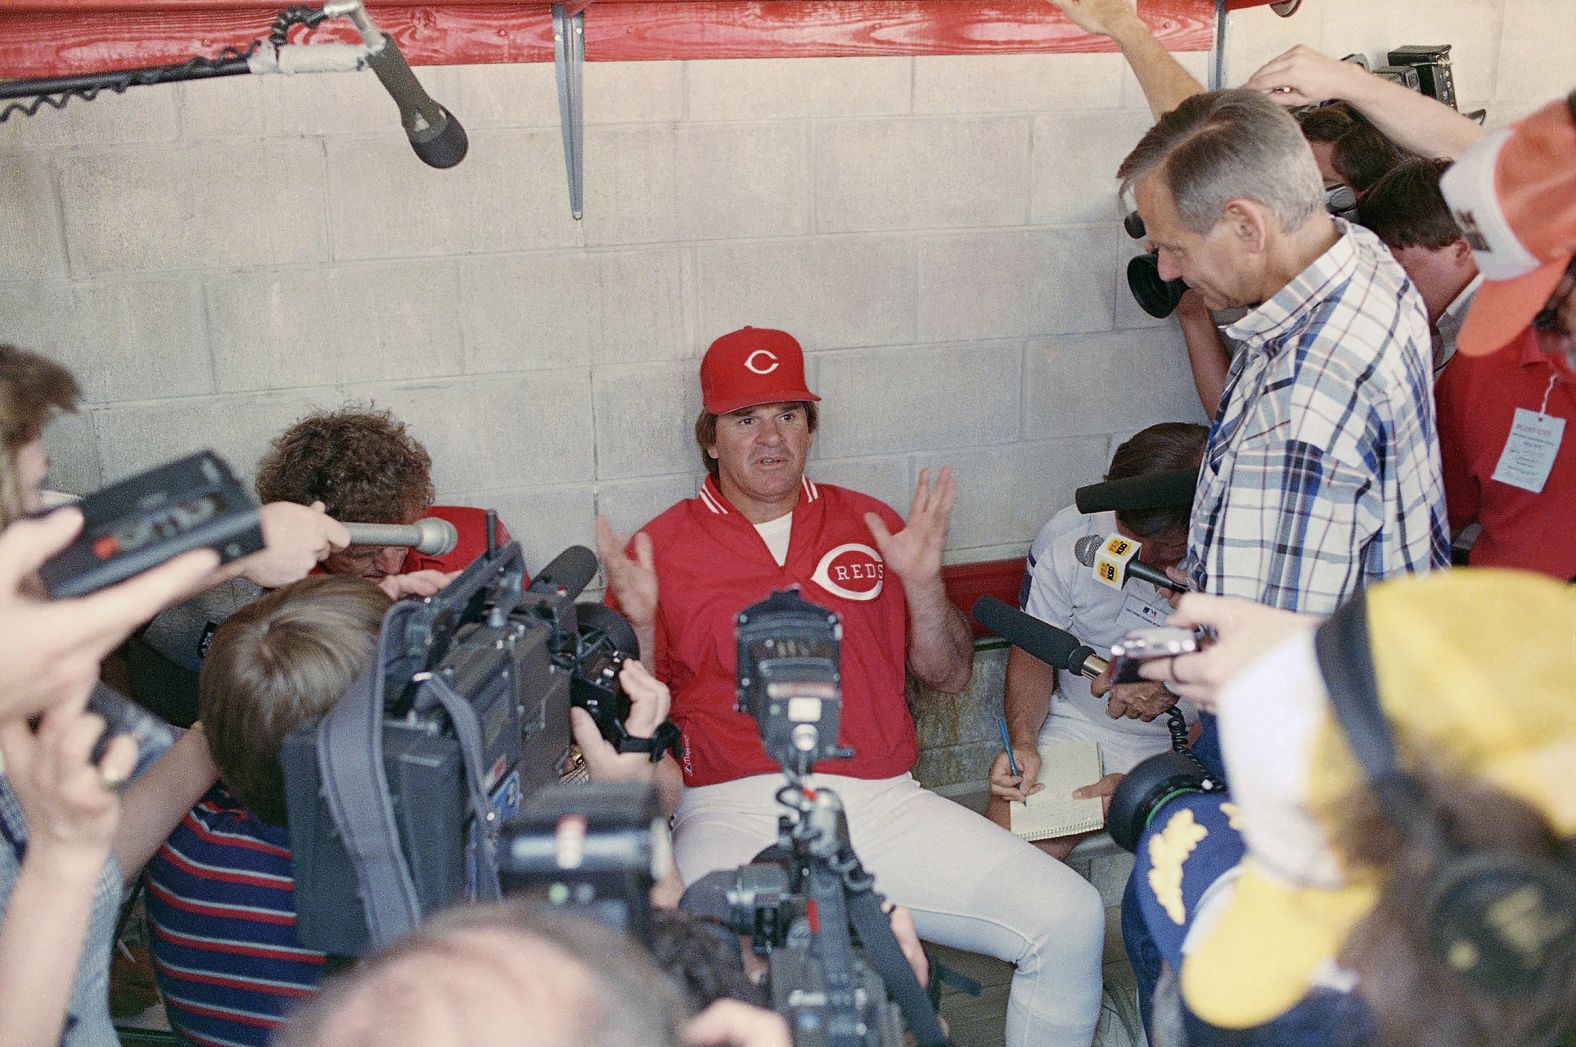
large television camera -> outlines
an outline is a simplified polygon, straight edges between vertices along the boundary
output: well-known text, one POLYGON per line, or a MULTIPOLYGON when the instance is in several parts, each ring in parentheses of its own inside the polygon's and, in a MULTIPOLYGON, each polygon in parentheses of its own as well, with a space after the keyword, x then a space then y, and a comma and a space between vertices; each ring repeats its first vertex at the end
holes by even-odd
POLYGON ((782 766, 787 781, 776 795, 788 812, 779 822, 779 841, 746 867, 709 873, 687 889, 680 906, 749 937, 755 951, 767 958, 770 1005, 788 1020, 796 1047, 901 1047, 906 1026, 921 1047, 948 1044, 932 1002, 905 961, 870 877, 851 847, 843 804, 832 790, 815 787, 810 777, 816 760, 850 754, 836 744, 841 711, 839 616, 808 603, 792 592, 777 592, 737 615, 738 710, 755 716, 766 751, 782 766))
POLYGON ((628 704, 616 682, 623 657, 638 657, 633 632, 615 613, 598 605, 575 606, 575 598, 596 573, 596 558, 581 546, 565 550, 526 589, 523 554, 518 543, 490 544, 488 550, 435 597, 395 603, 385 617, 372 666, 326 716, 300 726, 286 738, 282 751, 301 943, 309 948, 347 958, 391 942, 414 928, 423 917, 452 902, 499 897, 497 846, 500 824, 570 767, 569 707, 586 706, 605 736, 622 751, 647 750, 655 761, 677 738, 670 724, 653 742, 630 739, 622 731, 628 704))

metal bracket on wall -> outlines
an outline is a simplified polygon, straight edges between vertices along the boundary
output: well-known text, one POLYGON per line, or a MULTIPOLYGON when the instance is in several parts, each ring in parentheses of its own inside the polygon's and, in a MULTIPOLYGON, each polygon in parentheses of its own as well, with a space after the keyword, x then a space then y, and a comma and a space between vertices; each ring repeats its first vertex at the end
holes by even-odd
POLYGON ((570 4, 556 4, 552 6, 555 69, 570 205, 573 218, 579 221, 583 216, 583 179, 584 107, 583 84, 584 52, 584 10, 588 3, 582 2, 570 4))
POLYGON ((1225 84, 1225 51, 1228 10, 1227 0, 1215 0, 1213 52, 1208 86, 1210 90, 1221 90, 1225 84))

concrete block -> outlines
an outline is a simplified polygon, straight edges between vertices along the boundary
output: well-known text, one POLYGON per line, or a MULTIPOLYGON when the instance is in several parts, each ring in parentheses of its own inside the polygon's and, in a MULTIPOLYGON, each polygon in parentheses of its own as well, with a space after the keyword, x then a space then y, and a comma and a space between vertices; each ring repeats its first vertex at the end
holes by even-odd
POLYGON ((414 256, 459 255, 578 245, 582 232, 569 216, 564 188, 560 137, 556 131, 521 131, 481 128, 470 134, 470 153, 460 165, 444 171, 427 167, 415 157, 396 123, 393 135, 374 138, 331 138, 326 141, 334 258, 338 260, 414 256))
POLYGON ((598 482, 596 498, 596 513, 608 518, 616 533, 627 538, 678 501, 694 497, 703 480, 697 456, 696 468, 689 472, 651 478, 598 482))
POLYGON ((853 236, 810 238, 770 243, 708 244, 697 247, 698 329, 701 341, 746 324, 788 330, 806 347, 821 349, 910 343, 915 340, 915 251, 912 240, 853 236))
MULTIPOLYGON (((176 95, 163 87, 133 88, 123 95, 105 91, 90 103, 74 97, 60 110, 45 105, 31 118, 16 113, 0 125, 0 149, 17 148, 40 150, 63 146, 86 146, 132 142, 160 142, 174 140, 178 129, 176 95)), ((12 103, 0 101, 0 110, 12 103)))
POLYGON ((391 409, 425 445, 433 460, 433 481, 439 490, 484 492, 536 485, 584 483, 592 477, 594 455, 587 370, 576 368, 431 381, 353 385, 345 387, 345 395, 391 409))
POLYGON ((817 124, 816 203, 818 228, 825 231, 1018 225, 1026 219, 1029 185, 1029 120, 1012 117, 983 119, 876 120, 817 124))
POLYGON ((693 281, 688 252, 672 246, 643 251, 555 253, 468 260, 461 264, 461 298, 467 348, 467 371, 479 372, 685 358, 692 352, 686 319, 687 288, 693 281))
POLYGON ((0 315, 8 318, 6 338, 21 347, 50 356, 74 373, 88 402, 194 395, 215 391, 201 304, 194 280, 180 277, 86 282, 46 281, 0 284, 0 315))
POLYGON ((920 750, 998 740, 997 718, 1001 715, 1006 661, 1005 648, 976 652, 970 684, 961 694, 948 695, 916 683, 912 685, 912 694, 917 712, 916 726, 920 750))
POLYGON ((1107 906, 1115 906, 1120 905, 1126 884, 1134 864, 1134 855, 1123 852, 1091 858, 1089 880, 1100 891, 1103 903, 1107 906))
POLYGON ((848 351, 817 354, 819 393, 826 398, 818 440, 821 454, 830 459, 908 452, 925 448, 951 448, 1004 443, 1019 438, 1020 342, 915 348, 848 351))
POLYGON ((1128 435, 1159 421, 1206 421, 1193 382, 1180 332, 1175 326, 1168 328, 1045 339, 1030 343, 1025 357, 1025 431, 1043 438, 1117 433, 1128 435))
POLYGON ((858 58, 758 59, 698 61, 687 63, 689 120, 700 121, 798 118, 824 119, 850 116, 903 114, 910 111, 911 67, 908 57, 866 57, 858 58))
POLYGON ((593 375, 593 396, 596 424, 596 474, 599 480, 698 472, 701 463, 693 435, 693 424, 702 404, 695 363, 694 362, 646 364, 598 368, 593 375))
POLYGON ((1100 480, 1108 463, 1107 440, 1102 436, 1056 440, 1047 440, 989 448, 951 450, 946 454, 958 479, 958 494, 953 509, 947 542, 954 549, 1008 545, 1023 551, 1048 519, 1072 501, 1076 487, 1100 480))
POLYGON ((875 497, 886 503, 901 515, 906 515, 915 487, 910 478, 911 468, 904 457, 895 457, 823 460, 813 451, 807 473, 816 483, 837 485, 875 497))
POLYGON ((916 114, 1052 111, 1117 108, 1121 103, 1124 61, 1118 53, 1066 54, 1045 54, 917 56, 914 60, 914 110, 916 114))
POLYGON ((210 447, 228 462, 249 486, 255 477, 257 463, 273 438, 296 420, 313 411, 337 407, 342 399, 335 389, 322 387, 277 393, 197 397, 121 403, 98 408, 93 415, 104 484, 114 482, 146 468, 210 447))
MULTIPOLYGON (((584 236, 587 243, 600 245, 671 242, 690 235, 679 222, 676 129, 669 124, 652 127, 589 129, 585 137, 584 236)), ((549 191, 553 206, 567 214, 568 200, 560 145, 551 147, 558 166, 557 181, 549 191)), ((541 149, 550 148, 544 140, 541 149)))
MULTIPOLYGON (((560 126, 554 66, 550 63, 519 63, 455 67, 452 71, 457 96, 450 110, 461 115, 465 126, 560 126)), ((684 65, 679 62, 587 62, 583 73, 585 119, 588 124, 655 122, 681 119, 684 111, 684 65)))
MULTIPOLYGON (((1323 26, 1318 7, 1306 3, 1294 17, 1282 18, 1266 7, 1230 12, 1227 23, 1228 43, 1226 54, 1226 87, 1239 86, 1265 63, 1300 43, 1322 51, 1323 26)), ((1213 68, 1212 58, 1205 53, 1201 81, 1207 85, 1207 70, 1213 68)))
POLYGON ((0 223, 0 256, 6 259, 6 279, 21 279, 64 275, 67 269, 65 248, 56 195, 49 162, 45 156, 11 147, 0 148, 0 201, 7 219, 0 223))
MULTIPOLYGON (((369 71, 284 76, 274 74, 261 79, 265 133, 277 137, 350 135, 395 141, 409 152, 410 146, 400 121, 397 107, 376 76, 369 71)), ((413 71, 429 95, 452 111, 457 91, 451 68, 423 66, 413 71)))
POLYGON ((307 141, 259 142, 243 153, 226 143, 195 143, 176 152, 162 147, 124 147, 79 153, 61 164, 60 185, 72 271, 78 275, 135 270, 191 269, 320 261, 327 257, 325 219, 321 205, 324 175, 320 147, 307 141))
POLYGON ((1124 211, 1118 199, 1117 167, 1151 125, 1147 111, 1049 113, 1036 117, 1033 126, 1033 191, 1031 201, 1031 222, 1042 225, 1105 223, 1119 220, 1124 211))
POLYGON ((678 129, 676 143, 676 197, 682 237, 699 239, 801 235, 811 229, 811 198, 812 146, 808 127, 800 124, 752 124, 719 126, 685 126, 678 129))
MULTIPOLYGON (((1121 64, 1122 90, 1121 101, 1122 108, 1148 111, 1148 104, 1135 76, 1126 62, 1122 59, 1121 64)), ((1182 52, 1175 54, 1176 59, 1199 83, 1207 87, 1209 78, 1210 56, 1208 52, 1182 52)), ((1234 38, 1231 45, 1235 46, 1234 38)))
POLYGON ((1021 336, 1047 332, 1108 330, 1112 324, 1115 275, 1112 271, 1110 227, 1013 231, 926 238, 919 245, 919 337, 922 342, 1021 336))
POLYGON ((262 137, 266 132, 263 97, 266 78, 250 76, 235 76, 173 85, 170 89, 175 92, 179 122, 179 138, 189 141, 262 137))
POLYGON ((300 270, 246 271, 211 276, 206 291, 213 333, 215 370, 220 389, 225 392, 458 374, 463 370, 457 274, 452 264, 444 261, 300 270))
MULTIPOLYGON (((1499 119, 1498 109, 1511 101, 1544 104, 1570 89, 1570 60, 1568 52, 1570 41, 1576 38, 1576 7, 1564 0, 1513 0, 1501 5, 1502 30, 1495 64, 1492 96, 1479 90, 1479 77, 1458 78, 1458 95, 1463 98, 1494 98, 1495 104, 1489 108, 1490 120, 1499 119)), ((1452 59, 1459 64, 1463 58, 1453 50, 1452 59)), ((1455 43, 1458 37, 1434 34, 1455 43)))
POLYGON ((92 411, 82 410, 77 413, 60 416, 46 427, 43 436, 44 447, 49 458, 49 472, 45 482, 46 489, 81 495, 89 494, 102 486, 100 467, 92 411))
POLYGON ((593 527, 593 487, 588 484, 559 486, 542 486, 457 495, 451 498, 440 491, 440 502, 495 509, 513 537, 521 543, 528 568, 533 576, 569 545, 580 545, 595 550, 593 527))
MULTIPOLYGON (((1504 4, 1472 0, 1438 0, 1432 3, 1369 4, 1361 0, 1327 0, 1319 8, 1323 24, 1323 51, 1338 57, 1351 52, 1364 52, 1374 64, 1382 64, 1389 48, 1408 43, 1452 43, 1453 72, 1459 98, 1494 98, 1495 69, 1501 30, 1500 8, 1508 10, 1524 5, 1525 0, 1513 0, 1504 4)), ((1540 71, 1550 85, 1548 98, 1569 90, 1568 76, 1555 75, 1569 68, 1569 58, 1560 58, 1561 44, 1570 38, 1557 36, 1559 21, 1534 22, 1536 39, 1548 41, 1554 49, 1546 52, 1550 65, 1540 71)), ((1549 4, 1548 13, 1562 5, 1549 4)))
POLYGON ((986 777, 992 760, 1001 747, 999 739, 931 749, 921 751, 912 770, 913 775, 924 787, 931 788, 979 780, 986 777))

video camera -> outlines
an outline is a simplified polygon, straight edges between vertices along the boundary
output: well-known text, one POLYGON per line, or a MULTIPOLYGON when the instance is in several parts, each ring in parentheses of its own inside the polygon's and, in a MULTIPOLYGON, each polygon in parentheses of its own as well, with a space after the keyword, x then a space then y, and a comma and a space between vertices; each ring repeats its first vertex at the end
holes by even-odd
POLYGON ((608 609, 573 602, 596 572, 596 557, 583 547, 571 547, 548 565, 527 589, 520 545, 494 545, 495 519, 488 514, 489 549, 435 597, 397 602, 384 619, 372 666, 324 718, 301 725, 286 738, 281 754, 293 855, 300 940, 310 949, 351 957, 394 940, 415 927, 424 916, 454 901, 498 898, 498 835, 502 822, 565 771, 570 750, 569 707, 581 703, 620 751, 649 750, 654 761, 677 737, 671 725, 654 740, 628 739, 620 717, 629 709, 616 678, 623 657, 639 657, 629 626, 608 609))
POLYGON ((750 937, 754 950, 767 958, 770 1005, 788 1020, 796 1047, 900 1047, 907 1026, 921 1047, 947 1044, 933 1005, 903 957, 873 884, 852 849, 842 802, 831 790, 815 787, 809 779, 816 760, 851 755, 837 744, 840 710, 840 617, 783 590, 737 615, 737 709, 756 717, 765 750, 782 766, 787 781, 776 796, 789 813, 779 820, 779 841, 747 866, 710 873, 688 888, 680 906, 750 937))

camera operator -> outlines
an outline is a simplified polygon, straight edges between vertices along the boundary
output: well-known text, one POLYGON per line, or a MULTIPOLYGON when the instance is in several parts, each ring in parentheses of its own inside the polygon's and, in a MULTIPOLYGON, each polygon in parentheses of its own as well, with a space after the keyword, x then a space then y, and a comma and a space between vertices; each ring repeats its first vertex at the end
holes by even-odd
MULTIPOLYGON (((1154 719, 1177 703, 1163 685, 1148 683, 1114 685, 1106 678, 1093 681, 1072 673, 1062 673, 1016 646, 1009 650, 1003 710, 1020 776, 1011 774, 1007 752, 998 755, 991 768, 988 818, 1010 829, 1009 803, 1041 790, 1039 745, 1063 738, 1098 742, 1105 776, 1074 791, 1074 797, 1109 796, 1125 772, 1142 759, 1170 748, 1169 730, 1154 719)), ((1190 509, 1125 510, 1084 515, 1070 505, 1045 525, 1031 550, 1019 603, 1022 610, 1081 639, 1107 658, 1110 644, 1130 629, 1159 624, 1171 614, 1169 605, 1152 584, 1137 582, 1118 591, 1099 581, 1077 555, 1076 547, 1083 537, 1119 534, 1142 544, 1142 561, 1161 568, 1176 564, 1185 553, 1190 509)), ((1109 481, 1198 466, 1207 429, 1191 423, 1161 423, 1140 431, 1117 448, 1105 477, 1109 481)), ((1037 841, 1036 846, 1063 860, 1081 835, 1037 841)))
POLYGON ((779 767, 763 749, 754 718, 736 711, 735 614, 776 590, 798 585, 809 600, 842 616, 842 739, 857 755, 819 765, 845 806, 853 846, 885 895, 910 908, 923 937, 1018 963, 1008 1007, 1007 1044, 1088 1044, 1098 1013, 1102 915, 1097 893, 1080 877, 1011 834, 919 786, 909 772, 916 755, 915 729, 904 703, 904 666, 933 687, 956 692, 968 682, 973 650, 967 625, 946 598, 940 576, 941 556, 955 485, 950 470, 921 472, 907 521, 873 498, 808 479, 804 468, 818 420, 815 395, 805 387, 802 348, 786 332, 746 327, 715 340, 700 363, 703 409, 695 433, 708 474, 697 497, 679 503, 647 525, 627 547, 603 519, 597 526, 610 591, 673 692, 673 719, 683 732, 685 793, 674 819, 674 854, 684 882, 744 864, 777 839, 779 767))
MULTIPOLYGON (((390 597, 366 579, 331 575, 311 578, 272 593, 238 611, 219 627, 200 676, 200 712, 221 782, 196 804, 148 868, 148 908, 156 970, 172 1025, 190 1040, 262 1045, 299 998, 313 993, 323 972, 324 955, 302 947, 295 930, 296 907, 280 748, 292 729, 330 710, 370 664, 390 597)), ((651 776, 650 761, 642 754, 617 754, 582 710, 574 710, 573 728, 594 777, 619 781, 651 776)), ((649 736, 667 715, 667 691, 635 660, 625 662, 619 678, 632 704, 627 730, 649 736)))

